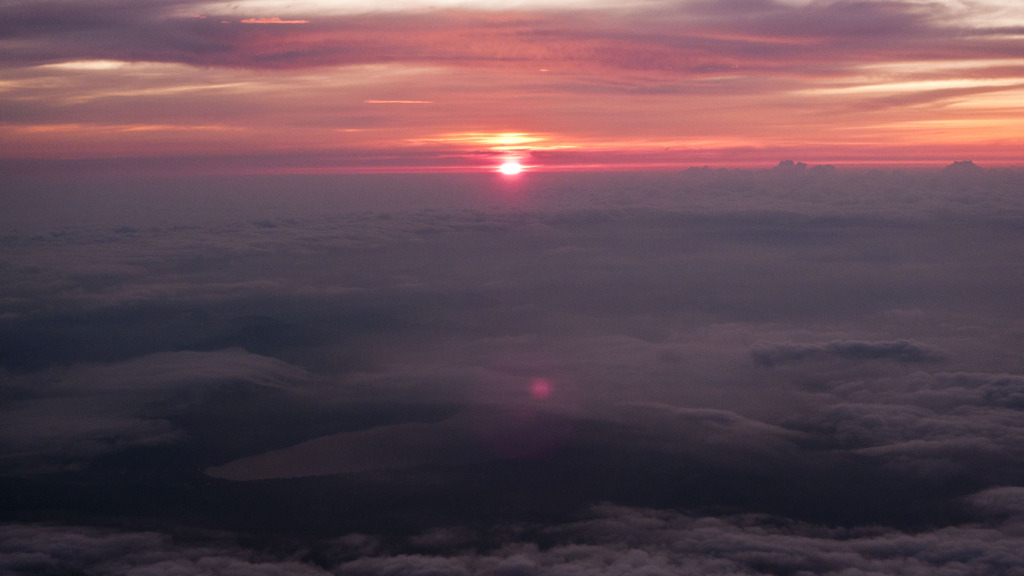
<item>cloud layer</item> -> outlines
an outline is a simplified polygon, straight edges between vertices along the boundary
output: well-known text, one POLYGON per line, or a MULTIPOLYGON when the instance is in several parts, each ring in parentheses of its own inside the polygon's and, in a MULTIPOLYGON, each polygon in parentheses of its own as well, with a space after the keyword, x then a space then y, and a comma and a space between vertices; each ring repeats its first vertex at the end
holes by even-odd
POLYGON ((1018 538, 1012 528, 982 527, 951 528, 910 534, 875 528, 858 530, 828 529, 762 516, 703 518, 668 512, 603 505, 594 509, 585 521, 544 528, 545 547, 529 542, 512 542, 486 553, 467 551, 451 554, 378 554, 354 560, 329 561, 366 542, 356 534, 328 544, 319 552, 320 566, 290 560, 263 558, 237 546, 199 547, 183 545, 157 533, 120 534, 61 527, 5 527, 0 530, 1 567, 16 574, 81 569, 97 575, 129 573, 174 574, 360 575, 501 575, 642 574, 653 575, 689 573, 712 574, 818 574, 832 576, 861 573, 909 576, 940 572, 951 575, 986 574, 1017 574, 1024 569, 1018 538))
POLYGON ((1024 279, 1020 172, 959 164, 942 171, 846 171, 785 161, 769 171, 692 169, 681 173, 528 174, 513 182, 496 175, 86 180, 51 188, 25 181, 6 204, 0 283, 0 492, 17 495, 0 503, 2 561, 7 571, 78 570, 93 573, 481 573, 528 574, 668 572, 798 574, 1002 573, 1018 570, 1024 450, 1021 290, 1024 279))

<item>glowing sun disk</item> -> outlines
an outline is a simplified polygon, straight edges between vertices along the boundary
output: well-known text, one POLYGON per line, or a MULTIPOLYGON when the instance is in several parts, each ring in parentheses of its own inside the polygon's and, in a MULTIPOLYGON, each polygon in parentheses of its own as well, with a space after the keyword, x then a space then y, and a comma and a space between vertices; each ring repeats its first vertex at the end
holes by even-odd
POLYGON ((519 174, 523 169, 522 165, 516 161, 506 161, 500 165, 499 170, 502 174, 508 175, 512 175, 519 174))
POLYGON ((522 165, 512 159, 507 162, 503 162, 501 166, 498 167, 498 171, 508 176, 522 172, 522 165))

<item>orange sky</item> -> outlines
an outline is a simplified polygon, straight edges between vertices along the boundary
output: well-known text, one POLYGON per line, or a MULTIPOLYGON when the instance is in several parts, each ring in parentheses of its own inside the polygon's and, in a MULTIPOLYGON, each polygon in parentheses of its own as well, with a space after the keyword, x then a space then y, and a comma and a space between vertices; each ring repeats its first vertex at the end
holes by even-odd
POLYGON ((1016 0, 827 0, 622 1, 392 2, 382 11, 371 2, 244 0, 232 3, 171 0, 143 4, 130 0, 15 0, 0 6, 0 159, 8 163, 57 159, 142 159, 165 167, 222 171, 293 171, 489 170, 513 156, 534 170, 772 164, 786 157, 811 163, 943 164, 968 158, 985 165, 1021 165, 1024 155, 1024 6, 1016 0))

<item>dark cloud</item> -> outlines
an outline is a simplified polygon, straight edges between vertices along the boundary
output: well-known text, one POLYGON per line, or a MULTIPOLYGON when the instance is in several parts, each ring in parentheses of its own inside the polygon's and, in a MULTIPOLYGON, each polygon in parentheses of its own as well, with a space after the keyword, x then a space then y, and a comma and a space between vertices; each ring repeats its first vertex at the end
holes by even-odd
POLYGON ((298 562, 278 561, 261 561, 249 551, 233 547, 215 548, 190 547, 177 545, 165 535, 154 533, 120 533, 109 531, 55 527, 3 526, 0 530, 0 567, 8 574, 55 574, 81 572, 100 575, 132 573, 158 575, 194 574, 209 575, 245 574, 272 576, 310 576, 328 574, 324 571, 298 562))
POLYGON ((751 74, 778 72, 835 75, 837 66, 886 60, 898 54, 900 59, 931 60, 967 52, 978 58, 1015 56, 1012 42, 995 31, 965 27, 944 9, 905 2, 832 2, 795 6, 768 1, 677 3, 669 10, 657 5, 610 15, 560 10, 501 14, 467 11, 356 14, 348 16, 301 15, 310 22, 301 26, 248 26, 232 13, 226 24, 221 17, 195 18, 188 14, 203 11, 203 3, 184 1, 129 3, 112 1, 86 2, 11 2, 4 6, 6 61, 20 65, 83 58, 186 63, 194 65, 257 68, 283 68, 400 62, 534 66, 554 62, 575 70, 602 67, 692 75, 719 74, 723 69, 751 74))
MULTIPOLYGON (((24 470, 50 471, 77 467, 98 456, 131 448, 180 443, 188 437, 180 421, 208 411, 225 396, 234 396, 237 404, 277 402, 282 409, 285 403, 296 401, 296 384, 308 380, 308 375, 302 370, 272 359, 249 354, 238 348, 219 352, 167 352, 146 356, 122 363, 78 365, 71 370, 53 370, 5 379, 6 401, 1 405, 0 444, 4 446, 4 464, 24 470)), ((217 406, 223 418, 233 409, 217 406)))
POLYGON ((1018 517, 1024 515, 1024 487, 1002 487, 990 488, 976 494, 971 495, 967 499, 969 503, 984 512, 1003 517, 1018 517))
POLYGON ((846 360, 889 360, 906 363, 934 362, 942 359, 942 355, 919 344, 904 340, 887 342, 873 342, 839 341, 816 345, 805 345, 787 344, 756 348, 751 352, 757 363, 767 366, 772 366, 776 364, 833 357, 846 360))
POLYGON ((448 555, 381 554, 319 567, 290 560, 262 557, 239 547, 190 547, 157 534, 112 534, 73 528, 5 527, 0 534, 4 568, 15 574, 78 568, 100 576, 133 570, 153 574, 235 574, 312 575, 316 574, 405 576, 485 574, 494 575, 647 574, 651 575, 689 573, 712 574, 850 574, 913 575, 940 572, 948 574, 1017 574, 1024 566, 1016 535, 996 528, 972 527, 940 529, 911 534, 876 528, 848 530, 815 526, 764 516, 701 517, 671 512, 604 505, 594 508, 585 521, 547 527, 544 532, 549 544, 542 547, 530 541, 512 541, 491 552, 465 551, 448 555))

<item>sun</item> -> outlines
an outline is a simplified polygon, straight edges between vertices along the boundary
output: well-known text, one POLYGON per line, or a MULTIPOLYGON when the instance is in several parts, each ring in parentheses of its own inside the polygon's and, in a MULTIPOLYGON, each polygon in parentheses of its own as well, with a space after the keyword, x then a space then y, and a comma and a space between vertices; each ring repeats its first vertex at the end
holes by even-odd
POLYGON ((519 162, 515 161, 506 161, 500 165, 499 170, 502 174, 507 175, 514 175, 518 174, 523 171, 523 166, 519 162))

